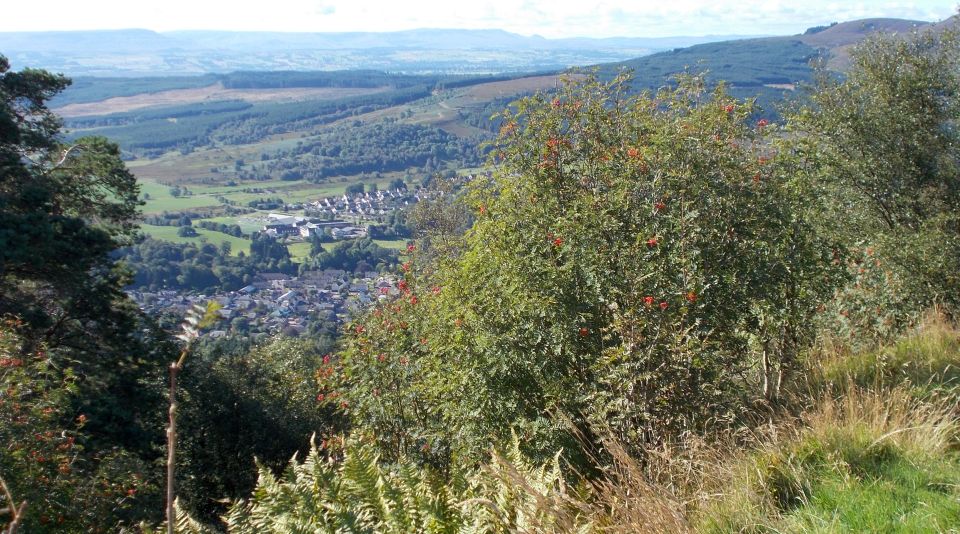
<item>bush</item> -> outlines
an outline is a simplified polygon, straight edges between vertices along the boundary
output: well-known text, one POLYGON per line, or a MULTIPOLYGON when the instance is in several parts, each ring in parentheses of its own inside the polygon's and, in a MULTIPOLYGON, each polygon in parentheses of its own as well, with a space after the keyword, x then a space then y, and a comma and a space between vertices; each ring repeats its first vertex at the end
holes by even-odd
POLYGON ((765 394, 773 401, 780 374, 809 339, 809 319, 830 294, 831 248, 796 216, 800 199, 790 186, 789 165, 763 143, 773 126, 747 123, 752 107, 727 97, 722 87, 707 95, 699 78, 685 77, 676 89, 627 99, 625 78, 604 85, 593 80, 565 85, 553 101, 541 96, 521 100, 504 118, 505 125, 493 151, 501 162, 492 181, 474 180, 466 201, 478 218, 466 237, 462 255, 422 272, 408 263, 398 293, 350 331, 342 356, 342 393, 353 423, 374 433, 390 457, 429 445, 442 462, 444 451, 474 457, 515 427, 527 447, 545 455, 562 447, 576 451, 566 418, 592 442, 590 427, 608 428, 617 439, 637 447, 658 443, 682 432, 733 420, 743 395, 765 394), (766 355, 763 376, 754 383, 740 379, 756 361, 753 355, 766 355))
POLYGON ((311 435, 323 436, 342 430, 343 423, 330 409, 318 409, 311 377, 323 358, 305 341, 276 338, 251 350, 240 349, 234 354, 198 353, 182 375, 183 396, 181 408, 178 476, 182 505, 206 520, 212 520, 226 509, 216 503, 219 498, 238 499, 253 490, 257 480, 257 463, 266 468, 281 470, 294 454, 308 452, 311 435))
POLYGON ((196 230, 191 226, 179 226, 176 234, 180 237, 196 237, 198 234, 196 230))

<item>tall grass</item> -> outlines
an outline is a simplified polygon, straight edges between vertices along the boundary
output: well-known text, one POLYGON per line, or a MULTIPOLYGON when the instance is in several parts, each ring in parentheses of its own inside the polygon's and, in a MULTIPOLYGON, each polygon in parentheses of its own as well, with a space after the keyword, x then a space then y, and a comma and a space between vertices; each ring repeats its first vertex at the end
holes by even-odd
POLYGON ((793 390, 793 404, 802 407, 794 417, 785 416, 765 429, 754 429, 754 440, 739 451, 731 451, 712 466, 717 481, 715 499, 701 499, 702 506, 692 512, 691 521, 699 532, 957 532, 960 527, 960 415, 958 381, 960 377, 960 332, 940 316, 933 314, 915 331, 890 346, 861 352, 827 345, 812 356, 803 374, 806 379, 793 390))

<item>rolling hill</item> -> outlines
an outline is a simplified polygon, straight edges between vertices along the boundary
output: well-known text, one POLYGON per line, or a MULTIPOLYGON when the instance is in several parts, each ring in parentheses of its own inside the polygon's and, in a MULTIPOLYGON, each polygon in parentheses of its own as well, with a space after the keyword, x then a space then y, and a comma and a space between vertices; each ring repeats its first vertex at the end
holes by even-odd
POLYGON ((875 32, 888 33, 903 33, 929 26, 927 22, 896 19, 864 19, 810 29, 802 35, 735 40, 697 45, 601 66, 601 72, 609 77, 622 69, 632 70, 635 76, 634 87, 638 89, 655 89, 661 87, 674 75, 688 71, 707 71, 709 80, 714 82, 722 80, 728 83, 734 95, 741 98, 756 97, 763 107, 768 108, 783 97, 784 91, 793 91, 797 84, 811 81, 813 73, 811 62, 820 59, 825 60, 829 69, 841 71, 848 65, 850 48, 875 32))
MULTIPOLYGON (((74 86, 54 101, 74 135, 99 134, 119 141, 139 177, 165 183, 214 183, 304 179, 319 182, 383 172, 419 175, 477 165, 482 159, 467 154, 497 129, 488 117, 517 97, 557 86, 556 73, 469 76, 392 74, 374 70, 315 72, 237 72, 194 76, 138 78, 79 78, 74 86), (367 141, 397 143, 396 154, 374 150, 367 141)), ((601 76, 610 76, 624 68, 633 70, 635 90, 655 89, 669 83, 672 76, 685 71, 707 71, 710 82, 725 80, 736 97, 755 98, 769 112, 784 95, 812 78, 811 61, 823 58, 829 67, 841 71, 849 60, 849 48, 874 32, 901 33, 927 26, 927 22, 893 19, 866 19, 813 28, 801 35, 708 42, 598 66, 601 76)), ((563 47, 564 43, 518 36, 505 32, 425 30, 390 34, 339 34, 339 46, 377 47, 389 37, 395 49, 417 50, 422 46, 494 47, 563 47), (438 43, 462 36, 456 45, 438 43)), ((148 49, 175 42, 190 42, 204 46, 219 42, 222 49, 242 50, 264 40, 279 48, 325 42, 322 34, 226 34, 214 32, 176 32, 162 35, 147 32, 117 33, 102 38, 134 37, 148 49)), ((598 47, 598 40, 580 40, 568 46, 598 47)), ((92 37, 91 49, 106 46, 92 37)))

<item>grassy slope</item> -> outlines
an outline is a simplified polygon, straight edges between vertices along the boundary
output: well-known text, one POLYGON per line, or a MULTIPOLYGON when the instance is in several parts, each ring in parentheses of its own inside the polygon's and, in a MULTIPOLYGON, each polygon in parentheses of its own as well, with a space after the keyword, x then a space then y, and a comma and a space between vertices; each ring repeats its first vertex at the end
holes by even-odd
POLYGON ((812 403, 796 424, 785 424, 747 452, 735 454, 720 463, 721 496, 703 509, 696 519, 699 531, 712 532, 956 532, 960 525, 960 425, 960 331, 935 321, 922 331, 881 350, 853 354, 833 351, 809 363, 809 389, 800 396, 812 403))
POLYGON ((248 239, 240 238, 217 232, 195 227, 198 237, 181 237, 177 235, 178 227, 170 226, 163 226, 141 225, 141 231, 155 239, 159 239, 176 243, 197 243, 204 241, 211 243, 219 247, 224 242, 230 243, 232 256, 241 251, 249 253, 250 242, 248 239))

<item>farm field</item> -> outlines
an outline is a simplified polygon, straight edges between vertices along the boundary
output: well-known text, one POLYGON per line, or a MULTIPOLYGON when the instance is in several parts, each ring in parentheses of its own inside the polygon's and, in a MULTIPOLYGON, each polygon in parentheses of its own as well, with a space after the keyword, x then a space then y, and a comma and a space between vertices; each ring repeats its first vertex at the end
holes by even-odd
POLYGON ((309 256, 311 245, 309 242, 301 242, 297 243, 292 243, 287 245, 287 248, 294 262, 301 263, 305 261, 309 256))
MULTIPOLYGON (((141 192, 150 195, 141 211, 146 215, 203 208, 217 208, 225 205, 217 196, 244 207, 251 201, 262 198, 281 198, 290 203, 309 201, 324 197, 343 194, 347 186, 356 183, 363 183, 368 187, 375 184, 379 187, 386 187, 389 181, 363 180, 358 178, 343 182, 315 184, 303 181, 279 181, 249 182, 234 186, 195 184, 182 184, 193 194, 174 196, 169 192, 172 187, 149 179, 140 178, 141 192), (249 192, 250 189, 262 189, 259 193, 249 192)), ((216 222, 229 222, 225 219, 216 222)))

